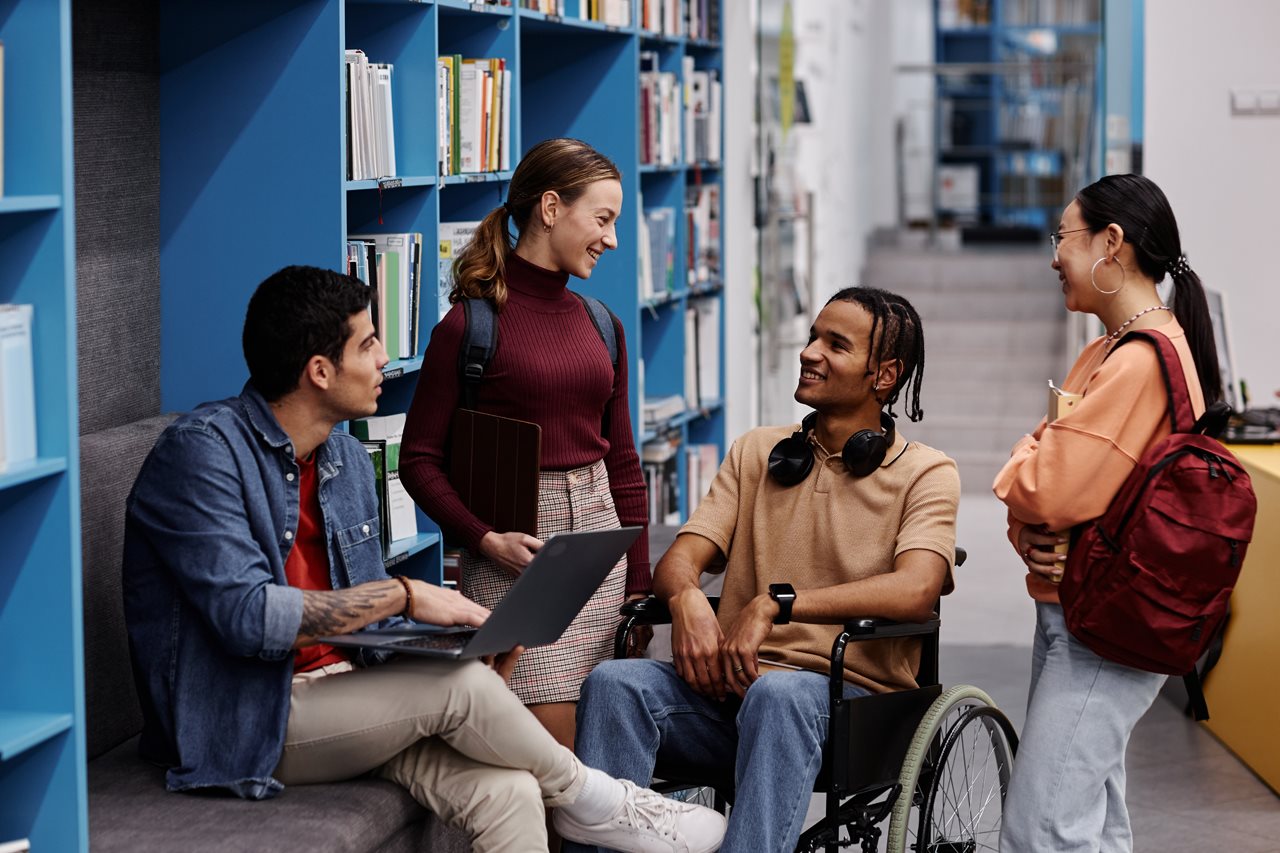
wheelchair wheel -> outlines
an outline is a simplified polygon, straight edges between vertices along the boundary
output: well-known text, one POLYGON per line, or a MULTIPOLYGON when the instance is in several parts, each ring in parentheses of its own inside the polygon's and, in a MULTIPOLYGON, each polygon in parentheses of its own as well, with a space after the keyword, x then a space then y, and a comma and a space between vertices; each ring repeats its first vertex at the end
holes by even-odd
POLYGON ((887 853, 972 853, 998 850, 1003 807, 1018 741, 1010 722, 985 692, 973 686, 961 685, 948 689, 935 701, 917 729, 900 772, 901 791, 892 813, 887 841, 887 853))

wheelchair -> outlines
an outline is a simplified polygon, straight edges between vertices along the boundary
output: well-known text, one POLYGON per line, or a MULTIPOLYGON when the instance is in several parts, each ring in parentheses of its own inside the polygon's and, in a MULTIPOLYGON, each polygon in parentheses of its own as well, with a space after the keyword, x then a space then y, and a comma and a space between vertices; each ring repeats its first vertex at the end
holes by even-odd
MULTIPOLYGON (((1002 814, 1018 740, 1012 724, 982 689, 964 684, 943 690, 938 680, 939 618, 936 611, 931 619, 919 624, 867 618, 847 622, 834 641, 830 659, 830 722, 823 763, 814 790, 826 796, 825 816, 801 835, 796 851, 829 851, 860 845, 863 853, 877 851, 883 820, 889 818, 886 853, 972 853, 998 850, 1002 814), (844 654, 849 643, 918 636, 923 641, 916 689, 846 699, 843 695, 844 654)), ((659 762, 652 787, 667 794, 713 790, 712 805, 722 811, 733 802, 733 768, 691 767, 659 762)), ((664 603, 653 597, 625 604, 615 640, 615 657, 626 657, 631 632, 638 626, 669 624, 672 618, 664 603)), ((965 561, 964 549, 957 549, 956 567, 965 561)))

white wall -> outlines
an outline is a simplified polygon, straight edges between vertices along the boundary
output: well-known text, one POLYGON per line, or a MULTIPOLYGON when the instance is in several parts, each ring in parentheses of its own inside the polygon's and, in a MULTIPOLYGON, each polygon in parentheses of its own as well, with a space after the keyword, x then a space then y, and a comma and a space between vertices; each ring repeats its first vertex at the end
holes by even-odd
POLYGON ((1145 3, 1145 173, 1166 191, 1178 220, 1184 251, 1204 282, 1227 293, 1237 369, 1249 384, 1255 404, 1279 404, 1271 393, 1280 387, 1280 346, 1276 344, 1280 307, 1280 116, 1231 116, 1230 91, 1234 88, 1280 90, 1280 54, 1275 43, 1280 32, 1280 4, 1272 0, 1223 0, 1210 6, 1199 0, 1156 0, 1145 3))

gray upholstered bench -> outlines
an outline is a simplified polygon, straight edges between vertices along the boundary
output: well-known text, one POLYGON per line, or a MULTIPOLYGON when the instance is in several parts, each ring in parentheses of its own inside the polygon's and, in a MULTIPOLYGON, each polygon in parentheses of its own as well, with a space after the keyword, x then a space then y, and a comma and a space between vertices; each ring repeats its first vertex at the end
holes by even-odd
POLYGON ((121 595, 121 563, 125 498, 146 455, 171 417, 160 416, 81 437, 81 456, 85 662, 90 844, 92 851, 223 853, 274 851, 440 851, 469 851, 465 835, 443 824, 397 786, 383 780, 361 779, 336 784, 292 786, 271 801, 249 802, 225 794, 172 794, 164 790, 163 770, 143 762, 137 755, 137 736, 143 724, 131 672, 121 595))

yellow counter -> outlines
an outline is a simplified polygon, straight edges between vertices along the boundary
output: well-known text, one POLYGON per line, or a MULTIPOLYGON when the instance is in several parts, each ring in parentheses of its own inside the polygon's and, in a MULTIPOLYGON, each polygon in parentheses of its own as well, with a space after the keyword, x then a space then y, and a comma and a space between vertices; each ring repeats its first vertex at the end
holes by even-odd
POLYGON ((1222 658, 1205 680, 1205 694, 1211 718, 1205 725, 1276 792, 1280 793, 1280 679, 1280 555, 1280 445, 1234 445, 1230 448, 1249 471, 1259 504, 1254 533, 1232 600, 1232 618, 1225 634, 1222 658))

